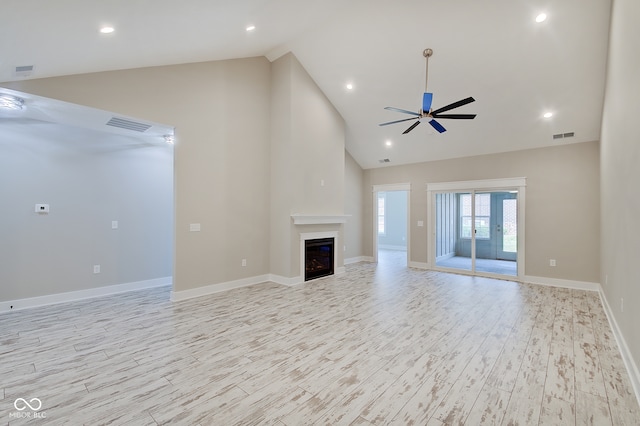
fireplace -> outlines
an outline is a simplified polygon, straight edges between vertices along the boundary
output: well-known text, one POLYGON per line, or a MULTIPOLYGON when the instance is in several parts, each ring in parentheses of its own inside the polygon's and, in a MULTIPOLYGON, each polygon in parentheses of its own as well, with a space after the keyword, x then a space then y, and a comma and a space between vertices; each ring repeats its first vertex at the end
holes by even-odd
POLYGON ((334 274, 334 238, 319 238, 317 239, 309 239, 304 241, 305 245, 305 261, 304 265, 305 273, 305 281, 306 281, 334 274))

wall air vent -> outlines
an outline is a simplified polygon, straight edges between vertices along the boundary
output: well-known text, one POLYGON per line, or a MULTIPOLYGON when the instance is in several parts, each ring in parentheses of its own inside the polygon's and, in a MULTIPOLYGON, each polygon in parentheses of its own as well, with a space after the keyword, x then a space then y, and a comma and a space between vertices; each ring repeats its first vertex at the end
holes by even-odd
POLYGON ((384 159, 380 159, 379 162, 382 163, 390 163, 390 159, 386 158, 384 159))
POLYGON ((139 132, 144 132, 152 126, 147 124, 137 122, 121 118, 113 117, 105 124, 107 125, 120 128, 134 131, 139 132))
POLYGON ((569 132, 565 133, 554 134, 552 139, 560 139, 574 137, 576 133, 572 132, 569 132))
POLYGON ((32 75, 34 70, 34 65, 26 65, 24 66, 16 66, 15 68, 14 75, 17 77, 27 77, 32 75))

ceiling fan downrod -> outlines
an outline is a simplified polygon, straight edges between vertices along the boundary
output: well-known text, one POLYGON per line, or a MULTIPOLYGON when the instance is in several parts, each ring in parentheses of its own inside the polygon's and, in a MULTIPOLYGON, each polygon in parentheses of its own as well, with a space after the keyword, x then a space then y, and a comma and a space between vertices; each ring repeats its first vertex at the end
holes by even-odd
POLYGON ((426 60, 425 75, 425 92, 428 92, 427 88, 428 82, 428 63, 429 59, 433 54, 433 50, 430 48, 428 48, 423 51, 423 56, 424 56, 426 60))

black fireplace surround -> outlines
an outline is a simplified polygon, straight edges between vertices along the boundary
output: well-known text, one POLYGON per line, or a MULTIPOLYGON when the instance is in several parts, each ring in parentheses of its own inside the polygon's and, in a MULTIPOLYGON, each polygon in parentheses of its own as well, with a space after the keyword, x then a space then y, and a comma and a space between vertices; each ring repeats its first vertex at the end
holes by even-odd
POLYGON ((320 239, 305 240, 305 281, 306 281, 334 274, 334 238, 324 238, 320 239))

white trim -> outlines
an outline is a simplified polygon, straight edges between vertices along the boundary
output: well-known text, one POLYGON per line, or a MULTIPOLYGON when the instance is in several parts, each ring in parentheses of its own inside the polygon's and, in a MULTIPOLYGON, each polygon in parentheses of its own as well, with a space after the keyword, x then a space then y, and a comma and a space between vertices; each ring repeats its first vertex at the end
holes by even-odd
POLYGON ((270 281, 282 285, 290 287, 300 284, 304 283, 303 277, 298 276, 290 278, 274 274, 268 274, 268 281, 270 281))
MULTIPOLYGON (((525 217, 526 207, 526 177, 505 178, 466 181, 427 183, 427 211, 430 218, 427 222, 427 233, 428 261, 436 265, 435 241, 436 237, 436 205, 434 198, 436 193, 468 191, 473 194, 477 191, 489 190, 494 191, 518 189, 517 214, 518 244, 517 259, 517 276, 513 277, 513 281, 522 281, 525 277, 525 250, 526 222, 525 217)), ((472 234, 472 267, 475 268, 475 234, 472 234)), ((472 214, 475 214, 475 203, 472 203, 472 214)), ((476 270, 475 274, 479 276, 484 276, 476 270)), ((467 271, 467 274, 475 275, 472 271, 467 271)), ((492 273, 489 277, 495 277, 492 273)), ((472 222, 472 229, 475 224, 472 222)))
POLYGON ((378 248, 381 249, 396 251, 407 251, 408 249, 409 248, 405 245, 392 245, 380 244, 378 248))
POLYGON ((397 184, 387 184, 373 185, 372 192, 377 192, 398 191, 411 191, 411 183, 399 183, 397 184))
POLYGON ((372 240, 373 244, 373 257, 371 261, 377 263, 378 259, 378 224, 377 193, 379 192, 396 191, 407 191, 407 228, 406 232, 407 238, 406 244, 407 258, 407 264, 410 264, 411 254, 411 183, 398 183, 396 184, 381 184, 372 186, 373 216, 373 236, 372 240))
POLYGON ((431 183, 427 183, 427 191, 449 191, 463 189, 474 189, 478 190, 491 189, 495 190, 501 188, 506 189, 516 187, 526 186, 526 177, 516 177, 514 178, 508 178, 490 179, 467 181, 443 182, 431 183))
POLYGON ((167 286, 172 284, 172 276, 166 277, 134 282, 98 287, 94 288, 54 294, 14 300, 0 302, 0 312, 5 312, 45 306, 62 303, 66 303, 81 300, 112 295, 127 292, 151 288, 167 286))
POLYGON ((408 267, 420 269, 424 269, 425 270, 429 269, 429 264, 424 262, 420 262, 410 261, 412 262, 408 262, 408 267))
POLYGON ((362 262, 370 262, 372 261, 372 257, 368 256, 358 256, 356 257, 344 259, 344 263, 345 265, 357 263, 362 262))
POLYGON ((213 294, 229 290, 253 285, 269 281, 271 281, 269 275, 260 275, 262 276, 251 277, 232 281, 209 285, 181 291, 171 291, 170 298, 171 302, 176 302, 197 297, 213 294))
POLYGON ((624 363, 630 378, 631 382, 637 400, 640 405, 640 370, 634 360, 633 356, 615 319, 615 316, 601 287, 599 293, 607 317, 611 328, 618 345, 624 363))
POLYGON ((579 281, 535 276, 524 276, 520 278, 513 277, 513 280, 522 282, 547 286, 556 287, 575 289, 589 291, 602 291, 599 283, 579 281))
POLYGON ((312 215, 296 214, 292 214, 291 217, 295 225, 303 225, 326 224, 344 224, 351 215, 312 215))

